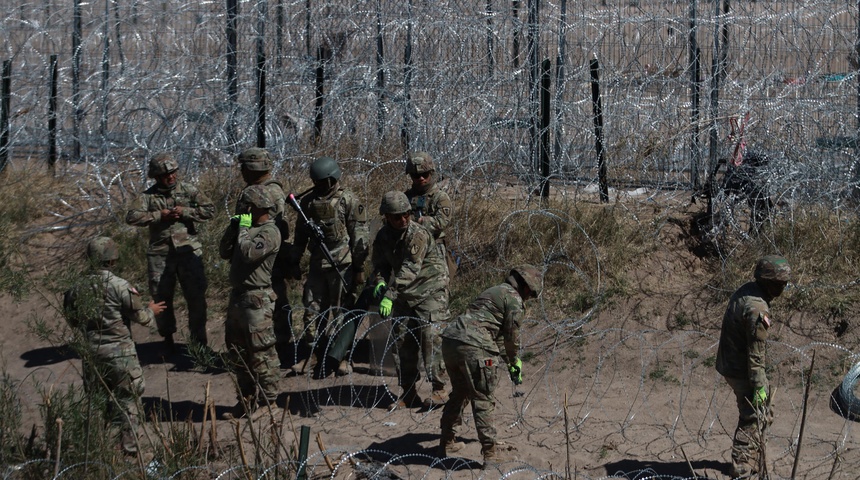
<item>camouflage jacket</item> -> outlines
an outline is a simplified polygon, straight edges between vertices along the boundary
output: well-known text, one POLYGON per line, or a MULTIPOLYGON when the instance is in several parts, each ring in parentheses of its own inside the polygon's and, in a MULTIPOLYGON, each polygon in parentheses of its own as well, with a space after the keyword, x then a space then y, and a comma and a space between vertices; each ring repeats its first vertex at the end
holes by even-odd
POLYGON ((250 227, 240 227, 237 223, 232 223, 226 228, 219 245, 219 253, 222 259, 230 259, 231 263, 229 278, 232 288, 239 290, 250 290, 271 288, 271 273, 281 242, 280 232, 272 219, 264 223, 250 227))
POLYGON ((429 231, 414 221, 410 221, 406 229, 398 231, 386 224, 380 229, 375 238, 372 250, 372 262, 373 272, 370 278, 374 285, 383 280, 388 283, 388 289, 385 296, 392 300, 399 298, 411 307, 418 305, 431 295, 445 288, 448 283, 447 266, 429 231))
POLYGON ((138 291, 125 280, 117 276, 108 270, 102 269, 82 278, 71 288, 64 293, 63 305, 65 318, 72 327, 82 332, 98 355, 105 357, 127 356, 128 352, 117 350, 117 345, 131 341, 130 325, 132 321, 145 326, 151 325, 154 320, 153 312, 142 303, 138 291))
POLYGON ((429 230, 437 242, 443 242, 445 237, 445 231, 450 223, 453 209, 451 200, 449 195, 440 189, 437 184, 433 184, 426 192, 422 193, 414 188, 409 188, 405 193, 410 202, 412 209, 413 219, 425 218, 421 225, 429 230))
MULTIPOLYGON (((278 228, 281 234, 282 243, 288 241, 289 237, 289 226, 286 217, 286 197, 282 185, 275 180, 270 178, 262 183, 265 187, 270 198, 275 199, 276 204, 272 216, 275 224, 278 228)), ((240 194, 236 204, 235 215, 245 214, 249 212, 249 206, 242 202, 242 194, 240 194)), ((243 193, 248 186, 242 190, 243 193)))
POLYGON ((149 226, 149 243, 148 254, 166 255, 172 251, 196 250, 202 247, 196 236, 198 223, 207 221, 214 216, 215 207, 208 197, 192 185, 178 181, 172 190, 162 190, 155 184, 142 193, 126 216, 126 223, 135 226, 149 226), (161 222, 161 210, 174 208, 181 205, 183 209, 180 221, 161 222))
POLYGON ((768 388, 768 381, 765 370, 767 330, 772 324, 769 313, 769 302, 763 289, 755 282, 749 282, 738 289, 730 299, 723 320, 716 362, 716 370, 725 377, 749 379, 755 391, 761 387, 768 388))
MULTIPOLYGON (((300 205, 306 216, 319 226, 324 236, 324 242, 338 266, 353 264, 363 266, 369 254, 369 229, 367 223, 367 215, 365 207, 351 191, 336 187, 330 194, 322 196, 313 189, 301 198, 300 205)), ((295 236, 290 262, 294 264, 298 264, 305 250, 310 249, 310 266, 328 269, 332 267, 317 244, 317 237, 300 216, 296 219, 295 236)))
POLYGON ((514 287, 507 283, 503 283, 486 289, 472 302, 464 313, 451 322, 440 336, 459 341, 465 344, 481 348, 494 354, 502 354, 507 363, 519 355, 520 341, 520 324, 524 315, 523 300, 514 287))

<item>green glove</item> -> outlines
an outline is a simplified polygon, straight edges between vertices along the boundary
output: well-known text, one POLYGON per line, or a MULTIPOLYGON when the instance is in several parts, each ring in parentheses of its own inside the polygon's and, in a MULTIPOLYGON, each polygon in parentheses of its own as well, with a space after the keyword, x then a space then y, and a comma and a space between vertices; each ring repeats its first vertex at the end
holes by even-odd
POLYGON ((382 297, 385 293, 387 289, 387 285, 384 281, 380 281, 374 288, 373 293, 374 298, 379 299, 383 298, 382 297))
POLYGON ((522 384, 522 363, 521 359, 517 357, 514 362, 509 365, 509 370, 511 381, 516 385, 522 384))
POLYGON ((765 387, 761 387, 754 392, 752 403, 754 408, 759 408, 765 405, 768 397, 765 387))
POLYGON ((379 308, 379 312, 382 317, 388 317, 392 311, 392 307, 393 303, 391 299, 385 297, 380 301, 379 308))
POLYGON ((245 213, 247 214, 243 214, 239 215, 239 226, 248 228, 251 227, 252 223, 252 215, 249 213, 245 213))

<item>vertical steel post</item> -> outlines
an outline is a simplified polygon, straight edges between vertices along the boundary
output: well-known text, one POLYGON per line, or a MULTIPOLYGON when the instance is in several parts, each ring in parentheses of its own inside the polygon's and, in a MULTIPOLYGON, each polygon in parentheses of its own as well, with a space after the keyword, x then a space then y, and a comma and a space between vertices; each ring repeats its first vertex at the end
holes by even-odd
POLYGON ((602 105, 600 93, 599 74, 599 64, 597 58, 590 60, 591 93, 592 91, 593 118, 596 141, 595 145, 598 162, 598 177, 601 202, 605 203, 609 202, 607 171, 603 141, 603 124, 602 105))
POLYGON ((257 5, 257 12, 258 16, 256 42, 256 58, 257 104, 256 127, 257 138, 256 145, 260 148, 266 148, 266 88, 267 74, 265 43, 265 28, 268 12, 268 0, 258 0, 257 5))
POLYGON ((75 163, 81 161, 82 151, 80 134, 83 121, 83 113, 80 103, 80 78, 82 35, 82 23, 81 0, 74 0, 73 11, 72 54, 72 97, 73 119, 72 132, 73 136, 72 153, 72 159, 75 163))
POLYGON ((4 171, 8 163, 10 147, 10 115, 11 93, 11 60, 4 60, 2 67, 2 77, 0 77, 0 172, 4 171))
POLYGON ((551 63, 549 59, 544 59, 541 65, 540 109, 540 166, 541 180, 540 193, 543 200, 547 200, 549 196, 550 180, 550 128, 551 112, 550 97, 551 79, 550 75, 551 63))
POLYGON ((376 80, 377 106, 377 130, 378 136, 382 139, 384 135, 385 113, 384 109, 385 87, 384 56, 384 47, 382 29, 382 11, 381 0, 376 0, 376 67, 377 71, 376 80))
POLYGON ((49 61, 50 67, 50 90, 48 120, 49 148, 48 157, 48 166, 53 175, 56 169, 56 162, 58 153, 57 144, 57 138, 58 134, 57 129, 58 91, 58 55, 52 54, 49 61))
POLYGON ((412 14, 413 0, 408 0, 407 5, 407 19, 406 42, 404 54, 404 94, 403 117, 403 126, 401 130, 401 140, 404 148, 407 152, 411 151, 411 131, 413 123, 411 97, 411 87, 414 70, 412 55, 412 43, 413 21, 412 14))
POLYGON ((701 154, 699 142, 700 96, 700 52, 697 41, 697 0, 690 0, 689 13, 689 25, 688 48, 690 75, 691 118, 690 147, 690 179, 692 190, 696 193, 700 188, 700 180, 699 167, 701 160, 701 154))
POLYGON ((237 55, 238 45, 237 24, 239 11, 238 10, 238 0, 226 0, 226 29, 227 49, 226 56, 227 96, 228 110, 227 135, 231 150, 236 150, 238 142, 237 133, 236 119, 238 107, 238 80, 237 55))

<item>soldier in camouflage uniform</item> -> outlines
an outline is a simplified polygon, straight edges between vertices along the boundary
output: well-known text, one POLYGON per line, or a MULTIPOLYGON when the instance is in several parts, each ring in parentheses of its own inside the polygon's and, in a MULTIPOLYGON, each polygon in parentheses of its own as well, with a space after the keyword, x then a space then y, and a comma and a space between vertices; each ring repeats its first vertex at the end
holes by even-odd
POLYGON ((731 474, 732 478, 757 473, 759 465, 759 446, 762 440, 759 435, 759 428, 764 429, 769 422, 768 380, 766 374, 766 343, 769 329, 773 322, 769 310, 771 302, 782 293, 790 277, 790 266, 785 258, 770 254, 758 260, 754 273, 755 280, 740 287, 730 298, 723 320, 715 368, 724 377, 736 396, 739 418, 733 441, 731 474))
POLYGON ((417 391, 417 382, 420 377, 418 365, 420 356, 431 361, 425 361, 425 370, 434 392, 444 391, 444 381, 436 377, 432 366, 434 361, 432 353, 436 333, 431 324, 447 322, 449 318, 448 303, 448 270, 430 232, 419 224, 411 220, 411 207, 404 193, 390 190, 383 197, 379 212, 385 216, 384 224, 375 237, 372 250, 372 274, 370 280, 377 298, 381 298, 378 311, 382 317, 393 317, 396 348, 395 363, 403 392, 397 403, 398 407, 421 407, 422 403, 417 391))
POLYGON ((442 353, 452 384, 450 398, 443 409, 441 421, 440 457, 445 457, 464 448, 464 442, 456 442, 456 428, 462 424, 462 415, 466 403, 471 401, 475 427, 482 449, 484 468, 500 460, 496 448, 496 432, 492 419, 495 403, 494 393, 497 383, 497 357, 501 355, 515 384, 522 383, 522 363, 519 357, 520 324, 524 314, 524 301, 538 296, 541 292, 542 272, 532 265, 522 265, 512 269, 504 283, 485 290, 472 302, 464 313, 451 322, 442 334, 442 353))
MULTIPOLYGON (((433 237, 442 257, 446 260, 449 281, 456 272, 456 265, 451 259, 446 244, 446 229, 450 222, 453 209, 452 203, 448 194, 439 188, 435 165, 431 156, 426 152, 418 152, 408 156, 406 164, 406 172, 412 180, 412 186, 405 193, 410 202, 412 210, 412 219, 429 230, 433 237)), ((426 407, 444 404, 447 399, 447 395, 444 390, 445 368, 441 353, 441 336, 435 335, 437 342, 432 353, 434 377, 439 379, 441 388, 435 388, 430 397, 426 398, 424 402, 426 407)), ((435 324, 433 328, 438 328, 440 332, 447 325, 441 324, 435 324)), ((431 358, 421 358, 425 363, 431 358)))
POLYGON ((250 212, 234 216, 222 237, 219 249, 220 257, 231 261, 229 277, 231 289, 225 326, 225 343, 236 371, 239 400, 235 407, 225 414, 225 418, 239 418, 251 412, 259 405, 266 406, 274 404, 278 393, 279 365, 275 348, 275 336, 273 326, 273 315, 276 296, 272 288, 271 278, 273 266, 282 242, 280 232, 273 219, 277 210, 277 201, 271 197, 266 187, 262 185, 251 185, 244 190, 240 201, 249 207, 250 212))
POLYGON ((107 387, 111 397, 111 404, 118 408, 117 422, 121 424, 120 447, 127 455, 138 452, 137 435, 139 416, 138 401, 145 387, 142 371, 131 335, 130 322, 134 321, 145 326, 153 325, 155 315, 161 313, 165 302, 142 304, 138 291, 125 280, 112 273, 111 268, 119 256, 116 244, 108 237, 97 237, 87 244, 87 257, 92 271, 64 293, 64 314, 67 321, 83 337, 84 351, 80 353, 83 360, 83 375, 85 391, 89 394, 107 387))
MULTIPOLYGON (((271 156, 268 151, 262 148, 253 147, 245 150, 237 156, 237 160, 240 166, 242 177, 247 186, 254 185, 261 185, 265 187, 268 194, 275 202, 273 219, 281 234, 282 242, 274 265, 272 269, 272 287, 277 297, 275 304, 273 320, 276 339, 276 348, 282 364, 287 361, 291 335, 290 324, 290 317, 291 309, 288 298, 286 278, 289 250, 289 228, 285 213, 286 197, 282 185, 271 177, 272 161, 271 156)), ((249 206, 242 202, 241 193, 236 205, 235 215, 240 215, 249 212, 249 206)))
POLYGON ((166 305, 164 312, 156 317, 159 333, 164 339, 166 354, 172 354, 175 349, 173 335, 177 331, 173 302, 177 277, 182 289, 188 309, 190 339, 204 346, 208 346, 206 327, 207 319, 207 308, 206 297, 207 283, 202 258, 202 245, 196 238, 198 223, 207 221, 213 217, 215 210, 214 204, 195 186, 177 180, 178 163, 171 154, 161 153, 154 156, 149 163, 148 176, 156 180, 156 184, 147 189, 138 199, 126 217, 126 224, 149 228, 149 244, 147 252, 149 287, 156 301, 164 301, 166 305))
MULTIPOLYGON (((292 369, 301 375, 312 366, 318 354, 329 353, 313 351, 319 349, 317 336, 328 330, 330 338, 340 332, 345 318, 343 309, 351 308, 357 296, 356 292, 365 282, 365 263, 369 253, 369 232, 365 207, 353 192, 340 186, 341 171, 336 161, 329 157, 320 157, 311 164, 309 174, 315 186, 301 197, 300 206, 305 215, 319 227, 324 237, 324 243, 337 265, 332 265, 324 254, 317 238, 309 225, 299 216, 296 222, 294 247, 291 251, 289 265, 290 278, 301 279, 300 261, 306 249, 310 252, 309 269, 303 292, 304 315, 300 322, 294 317, 293 331, 294 338, 303 343, 303 351, 309 355, 295 364, 292 369), (328 325, 328 315, 333 315, 333 321, 328 325), (348 283, 342 286, 342 278, 348 283)), ((337 375, 348 375, 352 370, 346 358, 333 358, 325 362, 320 374, 323 378, 333 369, 337 375)))

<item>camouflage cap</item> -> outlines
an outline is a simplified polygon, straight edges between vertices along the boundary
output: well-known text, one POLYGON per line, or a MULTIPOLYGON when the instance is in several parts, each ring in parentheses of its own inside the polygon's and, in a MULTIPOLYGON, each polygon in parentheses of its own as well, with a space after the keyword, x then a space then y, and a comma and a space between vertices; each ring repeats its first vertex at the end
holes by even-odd
POLYGON ((158 153, 151 158, 148 169, 148 177, 151 178, 178 170, 178 163, 171 153, 158 153))
POLYGON ((788 262, 784 257, 776 255, 767 255, 758 260, 754 273, 755 280, 768 280, 784 282, 788 282, 790 278, 790 266, 788 262))
POLYGON ((511 275, 516 274, 525 281, 526 285, 530 288, 536 297, 541 293, 542 289, 543 273, 535 266, 527 264, 516 266, 510 272, 511 275))
POLYGON ((89 242, 87 246, 87 257, 90 261, 95 262, 100 264, 108 261, 117 260, 119 257, 118 247, 112 239, 108 237, 96 237, 89 242))
POLYGON ((276 201, 270 196, 265 186, 263 185, 256 184, 246 187, 243 191, 240 199, 240 203, 246 205, 262 209, 271 209, 276 205, 276 201))
POLYGON ((237 156, 237 161, 239 162, 240 166, 250 171, 259 171, 264 172, 272 170, 272 161, 269 152, 265 149, 256 147, 252 147, 245 150, 237 156))
POLYGON ((435 165, 433 160, 429 153, 425 152, 417 152, 408 156, 406 164, 406 173, 411 175, 414 174, 418 174, 435 171, 435 165))
POLYGON ((389 191, 384 194, 379 209, 380 214, 402 214, 411 211, 411 205, 404 192, 399 191, 389 191))

